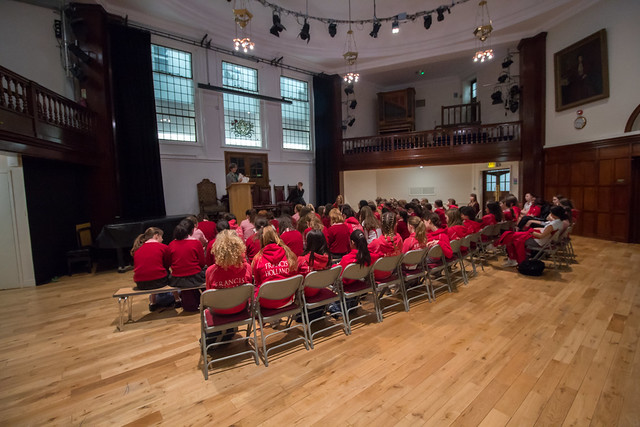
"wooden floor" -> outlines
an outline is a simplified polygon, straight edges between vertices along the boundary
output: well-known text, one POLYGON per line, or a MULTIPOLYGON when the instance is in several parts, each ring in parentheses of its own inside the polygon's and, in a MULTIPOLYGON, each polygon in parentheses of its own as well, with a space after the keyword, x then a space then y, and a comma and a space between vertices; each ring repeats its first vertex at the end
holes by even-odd
POLYGON ((247 359, 225 365, 204 381, 200 368, 198 316, 173 310, 149 314, 144 297, 134 300, 133 315, 137 322, 125 325, 124 332, 116 332, 117 303, 110 297, 115 289, 131 284, 132 274, 111 272, 65 277, 58 282, 31 289, 0 291, 0 425, 99 425, 103 424, 228 425, 446 425, 483 426, 573 425, 640 426, 640 246, 574 237, 579 263, 556 274, 551 268, 540 278, 527 278, 512 270, 488 267, 458 292, 439 296, 435 303, 417 302, 410 311, 387 314, 382 324, 369 323, 355 329, 348 338, 339 330, 307 352, 301 345, 275 357, 267 368, 247 359))

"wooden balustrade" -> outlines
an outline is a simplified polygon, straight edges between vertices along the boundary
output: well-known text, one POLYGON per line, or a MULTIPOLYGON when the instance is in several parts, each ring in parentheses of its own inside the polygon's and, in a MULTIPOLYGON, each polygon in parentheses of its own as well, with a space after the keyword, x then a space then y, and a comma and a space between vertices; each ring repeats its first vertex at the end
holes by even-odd
POLYGON ((479 101, 466 104, 460 104, 441 107, 441 123, 443 127, 478 124, 481 124, 481 110, 479 101))
POLYGON ((444 128, 419 132, 342 139, 342 170, 392 166, 399 166, 408 161, 423 161, 427 164, 451 164, 466 161, 470 162, 500 160, 498 161, 519 160, 520 152, 520 121, 485 125, 444 128))
POLYGON ((44 157, 60 158, 87 163, 96 162, 91 158, 95 150, 95 114, 88 109, 5 68, 0 66, 0 149, 7 151, 44 157))

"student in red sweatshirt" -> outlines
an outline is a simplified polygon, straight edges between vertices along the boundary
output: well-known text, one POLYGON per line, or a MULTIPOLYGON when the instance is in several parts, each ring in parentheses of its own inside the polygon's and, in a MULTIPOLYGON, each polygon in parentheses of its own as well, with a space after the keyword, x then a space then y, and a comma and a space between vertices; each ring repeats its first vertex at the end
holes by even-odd
POLYGON ((442 200, 439 199, 434 201, 435 207, 434 212, 439 216, 441 225, 444 226, 446 225, 446 218, 445 209, 444 209, 442 200))
POLYGON ((194 228, 193 231, 188 238, 189 239, 193 239, 197 240, 202 244, 203 248, 207 246, 208 240, 205 236, 203 232, 203 231, 198 228, 198 221, 196 216, 192 215, 191 215, 186 218, 186 219, 190 221, 194 224, 194 228))
MULTIPOLYGON (((395 214, 391 212, 385 212, 382 216, 382 223, 381 225, 382 235, 371 242, 368 246, 370 253, 374 254, 377 258, 389 256, 395 256, 401 254, 403 245, 402 238, 395 231, 395 214)), ((381 280, 391 276, 392 272, 388 272, 374 271, 375 280, 381 280)))
MULTIPOLYGON (((169 268, 171 264, 171 256, 168 246, 162 243, 163 239, 163 231, 155 227, 150 227, 144 233, 139 235, 134 241, 133 246, 130 252, 134 261, 134 274, 133 278, 138 288, 142 290, 148 290, 161 288, 169 284, 169 268)), ((156 302, 156 294, 149 295, 149 311, 154 311, 157 309, 156 302)), ((177 291, 174 295, 176 306, 179 306, 180 301, 177 291)))
MULTIPOLYGON (((213 250, 216 262, 208 268, 206 272, 206 289, 213 289, 230 288, 253 282, 251 266, 246 261, 244 256, 246 249, 245 245, 235 231, 227 229, 219 231, 213 247, 213 250)), ((233 314, 242 311, 246 306, 246 302, 238 306, 229 309, 215 310, 215 314, 233 314)))
POLYGON ((481 231, 482 227, 481 223, 474 220, 476 213, 472 206, 464 206, 459 209, 463 223, 467 230, 469 234, 473 234, 477 232, 481 231))
MULTIPOLYGON (((273 227, 267 226, 262 229, 261 238, 262 249, 254 258, 252 264, 257 296, 260 287, 264 282, 268 281, 284 279, 295 275, 297 271, 297 257, 282 241, 273 227)), ((261 299, 259 302, 262 307, 269 308, 280 308, 286 306, 292 301, 292 298, 277 300, 261 299)))
POLYGON ((410 233, 408 229, 408 214, 406 210, 400 209, 398 212, 396 226, 396 232, 402 237, 403 241, 409 237, 410 233))
POLYGON ((343 215, 344 222, 349 228, 350 235, 355 229, 363 230, 362 226, 356 217, 357 216, 355 212, 352 207, 348 204, 344 204, 341 209, 342 217, 343 215))
POLYGON ((408 229, 410 233, 409 237, 404 240, 402 250, 403 253, 424 248, 427 246, 427 234, 425 224, 418 216, 413 216, 408 219, 408 229))
POLYGON ((330 211, 329 215, 331 224, 330 227, 324 229, 324 233, 329 251, 334 259, 340 258, 349 252, 350 246, 349 247, 350 229, 344 222, 344 218, 339 209, 335 208, 330 211))
POLYGON ((198 223, 198 227, 202 232, 207 240, 210 241, 214 239, 217 233, 216 228, 216 222, 209 220, 206 214, 197 215, 199 219, 198 223))
MULTIPOLYGON (((305 276, 312 271, 316 271, 326 269, 329 263, 329 253, 326 240, 322 230, 310 230, 307 236, 307 246, 302 256, 298 257, 298 272, 305 276)), ((320 292, 320 289, 312 288, 305 288, 304 291, 307 297, 313 296, 320 292)))
POLYGON ((260 239, 263 228, 269 226, 267 218, 262 216, 257 216, 255 222, 255 232, 245 241, 246 247, 246 258, 249 263, 251 263, 256 254, 260 251, 262 247, 260 239))
POLYGON ((180 222, 174 230, 174 240, 169 244, 169 248, 171 255, 171 264, 172 276, 169 282, 171 286, 184 288, 201 286, 205 281, 205 268, 204 251, 199 240, 189 239, 192 234, 194 229, 194 225, 192 221, 185 219, 180 222))
MULTIPOLYGON (((207 266, 211 266, 215 264, 215 258, 214 254, 212 250, 214 243, 216 239, 214 238, 208 242, 207 246, 205 250, 205 262, 207 266)), ((216 234, 224 230, 230 230, 229 223, 225 220, 219 220, 216 224, 216 234)))
POLYGON ((498 202, 493 201, 489 201, 486 205, 485 210, 485 214, 482 218, 482 227, 486 227, 488 225, 493 225, 498 223, 502 221, 503 216, 502 211, 498 202))
POLYGON ((436 244, 440 246, 446 258, 453 258, 453 252, 450 245, 450 241, 446 229, 440 227, 439 217, 436 213, 432 213, 426 216, 427 244, 428 248, 436 245, 436 244))
POLYGON ((296 256, 302 255, 304 248, 303 237, 301 233, 294 228, 291 217, 287 215, 285 217, 284 215, 278 218, 280 236, 283 242, 293 251, 296 256))
POLYGON ((464 238, 466 235, 470 234, 468 229, 463 225, 463 221, 459 209, 449 209, 446 211, 447 221, 447 233, 450 240, 456 240, 464 238))

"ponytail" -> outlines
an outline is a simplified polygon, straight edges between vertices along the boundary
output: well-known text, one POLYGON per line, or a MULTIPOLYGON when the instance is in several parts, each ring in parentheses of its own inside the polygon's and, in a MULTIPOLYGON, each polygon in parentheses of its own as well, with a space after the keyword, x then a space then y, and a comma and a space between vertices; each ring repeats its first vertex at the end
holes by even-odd
POLYGON ((173 236, 175 240, 184 240, 193 233, 195 227, 192 221, 188 219, 184 219, 174 228, 173 236))
POLYGON ((371 265, 371 256, 368 247, 367 240, 364 234, 361 230, 354 230, 351 234, 350 239, 353 244, 357 250, 356 259, 356 264, 362 266, 371 265))
POLYGON ((161 237, 163 234, 163 230, 159 228, 155 227, 149 227, 144 233, 137 236, 133 243, 133 246, 130 253, 132 257, 136 251, 148 240, 152 238, 158 233, 161 237))
POLYGON ((415 237, 421 246, 426 245, 427 241, 426 227, 424 223, 421 218, 415 216, 409 217, 408 223, 414 228, 415 232, 415 237))

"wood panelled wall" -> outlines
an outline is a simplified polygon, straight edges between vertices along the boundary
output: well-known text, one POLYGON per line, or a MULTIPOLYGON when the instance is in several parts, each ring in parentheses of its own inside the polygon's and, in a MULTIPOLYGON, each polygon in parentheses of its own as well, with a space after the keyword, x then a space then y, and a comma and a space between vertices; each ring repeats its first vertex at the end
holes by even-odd
POLYGON ((633 182, 632 158, 640 156, 640 135, 636 135, 545 149, 545 186, 544 197, 549 201, 555 194, 561 194, 571 199, 580 212, 580 216, 574 230, 574 234, 625 242, 630 241, 633 215, 630 208, 634 204, 633 193, 640 190, 639 184, 633 182))

